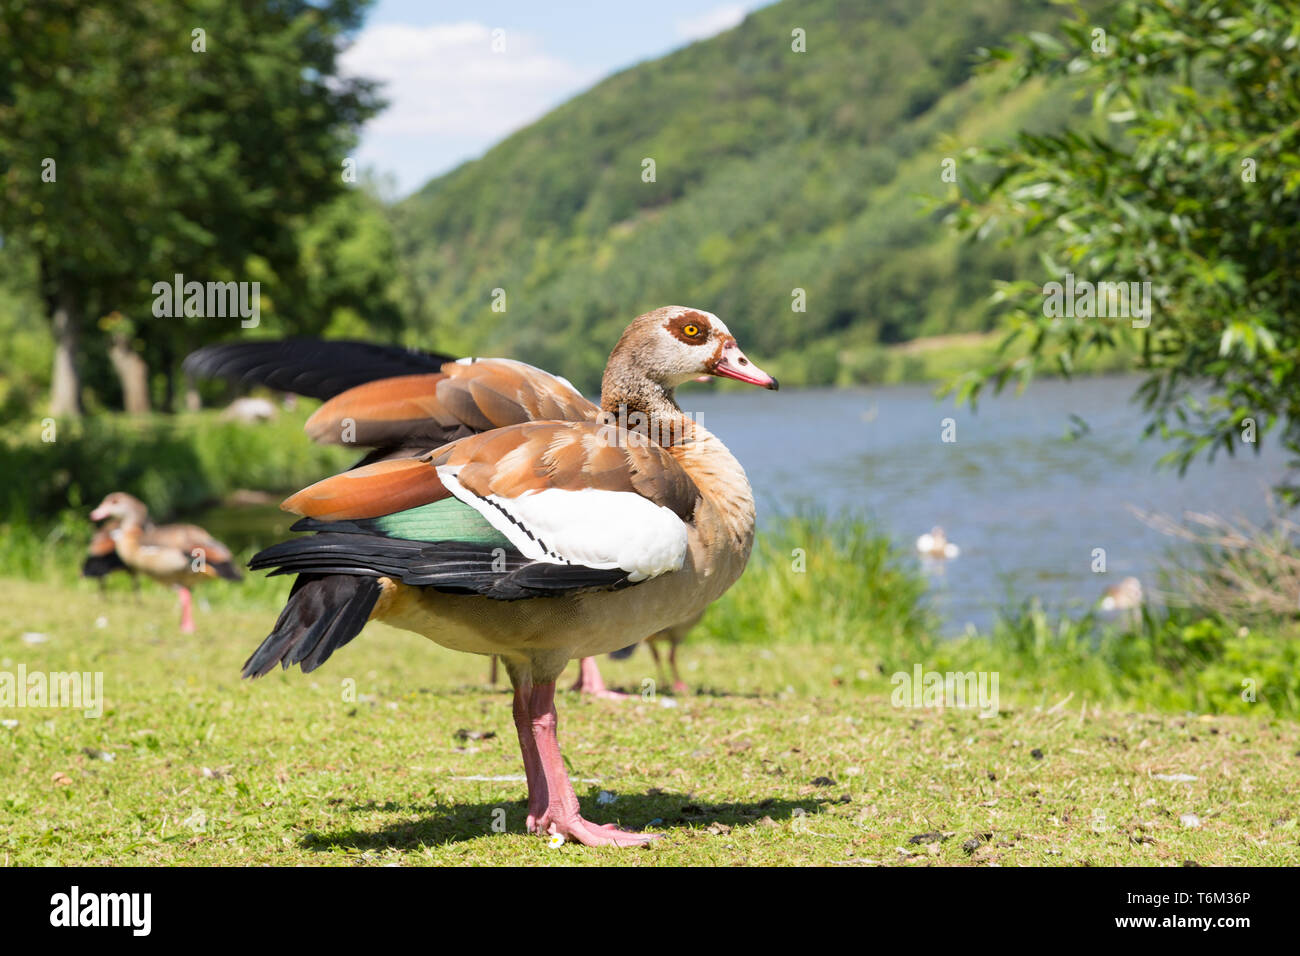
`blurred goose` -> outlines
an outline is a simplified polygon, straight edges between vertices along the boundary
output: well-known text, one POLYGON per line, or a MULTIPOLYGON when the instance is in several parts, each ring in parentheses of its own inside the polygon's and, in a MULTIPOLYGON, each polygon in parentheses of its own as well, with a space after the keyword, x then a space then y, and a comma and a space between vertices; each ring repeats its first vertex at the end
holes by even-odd
MULTIPOLYGON (((514 688, 514 713, 528 784, 528 829, 591 845, 640 845, 654 837, 584 819, 559 750, 555 682, 568 660, 614 651, 700 612, 736 581, 748 559, 753 540, 754 502, 744 470, 716 437, 680 412, 674 388, 700 374, 724 377, 775 390, 777 381, 750 362, 720 318, 701 310, 672 306, 642 315, 627 328, 609 358, 597 415, 585 415, 586 401, 565 382, 529 366, 497 360, 439 364, 437 372, 363 384, 326 402, 308 424, 309 434, 329 441, 349 417, 357 440, 378 446, 367 463, 289 497, 283 507, 305 517, 293 527, 312 533, 257 554, 250 567, 298 575, 290 597, 274 628, 245 664, 244 675, 252 678, 295 663, 311 672, 358 634, 368 620, 383 620, 456 650, 501 656, 514 688), (432 448, 413 457, 394 457, 394 451, 422 442, 432 448)), ((291 381, 304 366, 290 360, 260 377, 291 381)), ((231 360, 249 370, 264 361, 234 345, 231 360)), ((209 350, 197 360, 211 368, 228 363, 209 350)), ((404 360, 433 365, 435 356, 406 353, 404 360)), ((376 359, 373 350, 352 363, 376 359)))
POLYGON ((181 632, 194 632, 191 589, 197 582, 218 577, 238 582, 242 577, 232 563, 230 550, 198 526, 177 524, 158 526, 149 521, 147 507, 138 499, 122 491, 107 495, 90 516, 95 522, 114 517, 119 523, 109 533, 117 556, 131 571, 138 572, 177 589, 182 607, 181 632))
POLYGON ((958 546, 948 541, 942 528, 936 525, 929 533, 920 535, 916 541, 916 549, 922 556, 942 560, 957 558, 961 552, 958 546))
POLYGON ((1100 603, 1101 611, 1128 611, 1135 610, 1142 605, 1144 597, 1140 580, 1135 577, 1129 576, 1124 578, 1117 584, 1106 589, 1100 603))

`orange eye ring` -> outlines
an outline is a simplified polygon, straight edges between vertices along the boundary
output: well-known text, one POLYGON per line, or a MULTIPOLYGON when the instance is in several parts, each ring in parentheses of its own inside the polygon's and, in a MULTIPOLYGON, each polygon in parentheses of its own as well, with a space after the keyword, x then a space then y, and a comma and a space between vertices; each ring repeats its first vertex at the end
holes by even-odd
POLYGON ((683 327, 683 334, 689 337, 694 337, 700 334, 700 330, 698 326, 694 324, 689 324, 683 327))

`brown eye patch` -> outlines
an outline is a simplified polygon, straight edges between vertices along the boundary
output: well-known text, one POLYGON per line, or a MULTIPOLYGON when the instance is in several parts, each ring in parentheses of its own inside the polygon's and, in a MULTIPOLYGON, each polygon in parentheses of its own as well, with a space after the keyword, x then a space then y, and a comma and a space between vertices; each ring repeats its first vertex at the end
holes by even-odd
POLYGON ((695 345, 704 343, 708 337, 709 327, 703 318, 696 313, 687 313, 673 319, 668 326, 669 331, 680 340, 688 344, 695 345))

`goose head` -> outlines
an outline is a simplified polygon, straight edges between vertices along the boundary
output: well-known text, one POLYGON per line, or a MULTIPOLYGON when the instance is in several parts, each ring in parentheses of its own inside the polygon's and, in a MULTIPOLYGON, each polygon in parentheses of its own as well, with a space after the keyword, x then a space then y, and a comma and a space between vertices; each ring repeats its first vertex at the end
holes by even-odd
POLYGON ((602 398, 606 408, 651 389, 670 400, 674 389, 682 384, 703 377, 723 377, 772 390, 778 389, 778 381, 753 363, 741 349, 735 337, 717 316, 703 310, 679 306, 667 306, 639 316, 627 327, 610 356, 602 386, 602 398))
POLYGON ((110 517, 115 518, 126 524, 143 525, 147 518, 147 508, 142 501, 124 492, 115 492, 106 496, 100 504, 90 513, 91 521, 99 521, 110 517))

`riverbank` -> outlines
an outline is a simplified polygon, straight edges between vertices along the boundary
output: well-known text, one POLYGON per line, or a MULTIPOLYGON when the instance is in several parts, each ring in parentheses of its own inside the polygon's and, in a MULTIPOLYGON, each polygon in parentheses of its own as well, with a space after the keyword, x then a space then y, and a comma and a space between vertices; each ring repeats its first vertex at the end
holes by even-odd
MULTIPOLYGON (((781 356, 782 382, 797 386, 821 386, 831 384, 843 387, 907 384, 943 385, 974 369, 984 368, 999 360, 1013 361, 1028 354, 1023 343, 1013 343, 1004 352, 999 349, 1005 337, 1003 330, 923 336, 893 345, 870 343, 829 348, 818 344, 799 354, 781 356)), ((1138 354, 1122 345, 1102 355, 1088 354, 1071 369, 1071 376, 1081 378, 1130 372, 1137 368, 1138 354)), ((1059 373, 1049 368, 1040 376, 1046 378, 1058 377, 1059 373)))

